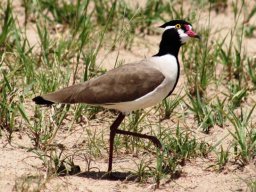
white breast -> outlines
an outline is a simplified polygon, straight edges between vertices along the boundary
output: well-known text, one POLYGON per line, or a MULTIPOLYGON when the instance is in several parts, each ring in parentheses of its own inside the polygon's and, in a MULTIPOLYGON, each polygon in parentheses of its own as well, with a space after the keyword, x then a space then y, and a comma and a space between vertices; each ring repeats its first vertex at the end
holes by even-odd
POLYGON ((169 54, 168 55, 160 56, 155 56, 145 60, 143 63, 147 63, 147 64, 160 71, 165 77, 164 81, 157 87, 152 91, 145 95, 133 101, 118 103, 111 105, 107 105, 103 106, 103 107, 111 109, 115 109, 125 113, 144 108, 150 107, 155 105, 163 100, 173 88, 175 85, 178 75, 178 65, 177 61, 175 57, 169 54))

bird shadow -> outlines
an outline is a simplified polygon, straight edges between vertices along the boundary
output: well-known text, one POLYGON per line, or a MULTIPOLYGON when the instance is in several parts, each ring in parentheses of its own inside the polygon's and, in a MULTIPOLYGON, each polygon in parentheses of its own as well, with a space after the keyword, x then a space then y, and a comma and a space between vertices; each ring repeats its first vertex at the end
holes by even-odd
POLYGON ((85 172, 81 172, 75 175, 77 176, 87 178, 102 180, 109 180, 114 181, 118 180, 123 181, 137 181, 139 177, 129 172, 112 172, 96 171, 87 171, 85 172))

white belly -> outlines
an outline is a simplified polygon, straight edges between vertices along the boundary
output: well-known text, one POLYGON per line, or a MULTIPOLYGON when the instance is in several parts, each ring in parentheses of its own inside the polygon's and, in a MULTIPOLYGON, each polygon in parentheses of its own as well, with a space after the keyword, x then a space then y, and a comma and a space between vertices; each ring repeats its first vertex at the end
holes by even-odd
POLYGON ((145 95, 135 100, 131 101, 118 103, 107 105, 103 105, 103 107, 111 109, 114 109, 125 113, 148 107, 153 106, 157 104, 163 100, 174 87, 178 77, 178 65, 177 61, 175 57, 171 55, 163 55, 165 56, 154 57, 147 59, 147 61, 153 68, 157 69, 164 74, 165 78, 163 82, 157 87, 152 91, 145 95))

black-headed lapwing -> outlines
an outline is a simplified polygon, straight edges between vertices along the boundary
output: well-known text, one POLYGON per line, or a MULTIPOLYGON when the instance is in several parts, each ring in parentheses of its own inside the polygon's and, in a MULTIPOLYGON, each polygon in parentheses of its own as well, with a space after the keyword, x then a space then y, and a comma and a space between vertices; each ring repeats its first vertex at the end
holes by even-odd
POLYGON ((119 126, 125 117, 125 115, 133 111, 153 106, 160 102, 172 93, 179 79, 180 68, 178 58, 178 54, 180 47, 184 44, 191 38, 200 38, 192 29, 192 25, 184 20, 173 20, 160 26, 164 30, 160 44, 158 53, 151 57, 138 62, 130 63, 111 70, 100 76, 79 84, 68 87, 55 92, 36 97, 32 100, 37 104, 42 105, 50 105, 56 103, 63 103, 67 104, 82 103, 116 110, 120 112, 117 118, 110 127, 110 142, 108 171, 112 172, 112 163, 114 138, 116 134, 120 134, 129 135, 141 138, 146 138, 153 142, 157 147, 161 148, 161 143, 156 137, 118 129, 119 126))

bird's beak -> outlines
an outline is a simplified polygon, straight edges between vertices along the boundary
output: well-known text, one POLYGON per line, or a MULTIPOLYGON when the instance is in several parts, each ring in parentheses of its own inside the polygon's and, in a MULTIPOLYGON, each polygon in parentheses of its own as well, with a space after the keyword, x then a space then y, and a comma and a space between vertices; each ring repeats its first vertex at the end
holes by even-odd
POLYGON ((189 29, 186 33, 189 37, 196 38, 200 40, 201 39, 200 35, 197 34, 197 33, 190 29, 190 31, 189 29))

